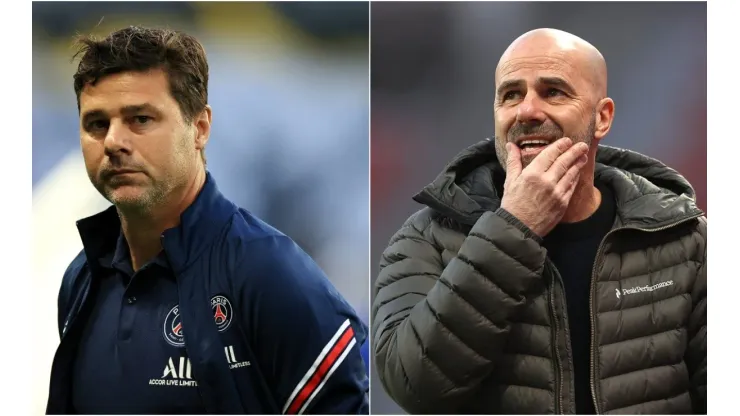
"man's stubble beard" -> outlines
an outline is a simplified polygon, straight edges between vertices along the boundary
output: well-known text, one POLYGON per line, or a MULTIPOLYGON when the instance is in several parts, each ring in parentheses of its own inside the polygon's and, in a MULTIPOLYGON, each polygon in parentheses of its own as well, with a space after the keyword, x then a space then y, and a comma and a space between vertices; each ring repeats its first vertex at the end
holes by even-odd
MULTIPOLYGON (((584 142, 590 147, 594 137, 595 131, 596 113, 594 112, 588 125, 583 133, 576 135, 569 136, 573 142, 573 144, 580 142, 584 142)), ((511 139, 502 140, 500 137, 494 137, 494 141, 495 149, 498 160, 502 167, 506 170, 506 163, 508 155, 504 145, 511 139)), ((522 168, 526 168, 536 156, 530 158, 522 158, 522 168)), ((527 133, 529 135, 533 135, 537 134, 537 129, 532 129, 532 131, 527 133)), ((557 127, 560 131, 556 140, 564 137, 561 130, 557 127)), ((540 152, 537 156, 542 153, 540 152)))
POLYGON ((116 206, 119 211, 132 214, 141 215, 151 212, 153 208, 161 204, 166 198, 167 192, 163 183, 153 178, 149 177, 149 185, 141 185, 145 187, 140 195, 134 198, 128 197, 124 197, 116 199, 113 198, 114 190, 106 197, 112 204, 116 206))

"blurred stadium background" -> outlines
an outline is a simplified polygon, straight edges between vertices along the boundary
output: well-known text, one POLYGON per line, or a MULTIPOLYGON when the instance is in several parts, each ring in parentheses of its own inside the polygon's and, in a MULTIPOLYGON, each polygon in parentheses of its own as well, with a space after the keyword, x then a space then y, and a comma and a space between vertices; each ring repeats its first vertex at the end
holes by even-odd
MULTIPOLYGON (((601 143, 634 150, 658 158, 685 175, 697 191, 699 206, 706 211, 706 112, 707 22, 706 3, 519 2, 401 3, 372 3, 371 14, 371 190, 371 276, 377 276, 379 259, 391 236, 411 214, 421 207, 410 198, 438 174, 452 157, 464 147, 493 135, 494 71, 501 54, 516 37, 536 27, 551 27, 574 33, 595 45, 605 56, 609 73, 609 94, 617 104, 613 129, 601 143)), ((372 414, 398 414, 403 412, 386 394, 377 377, 372 375, 372 414)))
POLYGON ((209 100, 214 112, 212 135, 206 151, 209 167, 224 194, 292 237, 321 265, 331 280, 367 323, 368 313, 368 129, 369 125, 368 44, 368 3, 279 3, 69 2, 33 2, 33 232, 35 328, 34 351, 35 413, 44 414, 50 366, 58 341, 56 322, 56 298, 64 269, 82 247, 74 221, 102 210, 109 205, 92 187, 86 175, 79 147, 78 117, 72 79, 75 68, 71 60, 74 34, 103 34, 128 25, 164 26, 186 31, 198 37, 206 47, 210 68, 209 100))

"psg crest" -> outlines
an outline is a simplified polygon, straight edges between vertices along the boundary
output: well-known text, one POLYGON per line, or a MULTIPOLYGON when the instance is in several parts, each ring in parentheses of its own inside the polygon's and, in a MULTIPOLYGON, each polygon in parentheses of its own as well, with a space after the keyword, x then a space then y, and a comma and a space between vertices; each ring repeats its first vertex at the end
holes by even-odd
POLYGON ((166 341, 170 344, 176 347, 180 347, 184 346, 184 339, 182 325, 179 310, 179 305, 175 305, 166 316, 164 323, 164 336, 166 341))
POLYGON ((218 328, 219 332, 225 331, 229 326, 232 320, 233 309, 231 303, 225 296, 218 295, 211 298, 211 305, 215 322, 218 328))
MULTIPOLYGON (((177 347, 181 347, 185 345, 183 331, 183 327, 180 314, 179 305, 175 305, 168 313, 164 321, 163 331, 165 340, 171 345, 177 347)), ((230 325, 232 320, 233 310, 231 302, 224 295, 218 295, 211 298, 210 302, 213 318, 219 332, 225 331, 230 325)))

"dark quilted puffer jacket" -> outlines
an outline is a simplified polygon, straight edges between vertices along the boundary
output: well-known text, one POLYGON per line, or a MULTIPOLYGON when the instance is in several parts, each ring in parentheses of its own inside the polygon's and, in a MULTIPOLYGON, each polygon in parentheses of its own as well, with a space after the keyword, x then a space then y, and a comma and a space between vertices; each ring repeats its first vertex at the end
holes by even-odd
MULTIPOLYGON (((374 362, 384 387, 391 397, 409 413, 574 414, 573 358, 570 345, 566 302, 562 280, 537 236, 499 206, 504 176, 491 141, 482 141, 459 154, 435 181, 413 198, 426 206, 407 220, 385 249, 375 289, 372 316, 374 362)), ((615 223, 600 245, 593 269, 589 308, 592 326, 590 392, 598 414, 671 414, 706 413, 707 356, 706 351, 706 217, 695 205, 693 189, 681 175, 658 161, 630 151, 600 145, 594 178, 612 188, 618 203, 615 223)))

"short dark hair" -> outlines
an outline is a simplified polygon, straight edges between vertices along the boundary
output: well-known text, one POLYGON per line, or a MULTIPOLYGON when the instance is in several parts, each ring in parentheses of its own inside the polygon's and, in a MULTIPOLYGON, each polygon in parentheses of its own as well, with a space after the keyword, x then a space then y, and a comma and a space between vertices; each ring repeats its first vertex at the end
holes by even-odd
POLYGON ((170 92, 178 104, 184 119, 189 122, 206 107, 208 100, 208 64, 204 47, 196 38, 183 32, 165 29, 131 26, 113 32, 103 39, 87 36, 78 37, 78 48, 73 58, 79 58, 77 70, 73 77, 78 109, 80 111, 80 97, 82 89, 88 84, 92 85, 105 76, 123 72, 133 71, 142 72, 154 69, 161 69, 167 74, 170 92))

